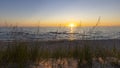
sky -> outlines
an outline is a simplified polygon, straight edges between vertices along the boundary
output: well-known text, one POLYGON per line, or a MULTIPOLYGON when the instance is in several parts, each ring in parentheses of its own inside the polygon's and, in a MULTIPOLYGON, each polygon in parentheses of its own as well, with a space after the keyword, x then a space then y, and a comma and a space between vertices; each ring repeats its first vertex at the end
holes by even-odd
POLYGON ((59 26, 61 24, 63 26, 64 26, 69 23, 72 23, 79 24, 81 21, 82 25, 83 26, 94 26, 96 23, 99 16, 101 16, 100 24, 98 25, 103 26, 120 26, 120 0, 0 0, 0 26, 11 25, 29 26, 37 26, 39 24, 41 26, 59 26))

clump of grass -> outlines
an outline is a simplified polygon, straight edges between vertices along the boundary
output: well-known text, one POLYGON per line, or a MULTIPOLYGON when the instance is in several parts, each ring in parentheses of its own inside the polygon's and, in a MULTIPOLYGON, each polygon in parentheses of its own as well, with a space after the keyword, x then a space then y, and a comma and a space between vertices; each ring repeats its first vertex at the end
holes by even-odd
POLYGON ((41 55, 40 52, 42 51, 40 51, 38 46, 34 45, 36 46, 33 46, 33 48, 30 48, 30 54, 29 52, 30 56, 29 57, 31 58, 29 59, 31 62, 35 62, 39 60, 40 60, 41 55))
POLYGON ((74 58, 76 58, 78 61, 78 67, 82 67, 83 64, 86 64, 91 65, 92 63, 92 54, 90 48, 87 46, 85 46, 80 48, 78 47, 77 46, 74 52, 74 56, 73 54, 74 58))
POLYGON ((20 43, 19 45, 13 46, 12 45, 7 47, 2 53, 1 59, 2 57, 1 63, 8 64, 6 65, 13 64, 18 64, 19 67, 21 67, 27 62, 28 62, 29 57, 28 59, 29 55, 28 50, 27 46, 26 46, 22 44, 22 46, 20 43))

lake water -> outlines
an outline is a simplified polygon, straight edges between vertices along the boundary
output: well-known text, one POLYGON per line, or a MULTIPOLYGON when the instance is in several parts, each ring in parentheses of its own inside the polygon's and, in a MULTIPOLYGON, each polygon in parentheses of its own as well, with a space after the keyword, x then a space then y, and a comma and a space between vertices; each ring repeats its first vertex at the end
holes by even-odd
POLYGON ((36 27, 23 27, 25 28, 21 27, 0 27, 0 40, 9 40, 16 39, 31 40, 37 40, 35 39, 44 40, 57 40, 66 39, 70 40, 81 39, 91 39, 89 40, 97 39, 95 40, 104 39, 120 39, 120 27, 96 27, 94 30, 93 27, 75 27, 77 28, 73 27, 74 28, 66 27, 38 27, 40 28, 36 27))

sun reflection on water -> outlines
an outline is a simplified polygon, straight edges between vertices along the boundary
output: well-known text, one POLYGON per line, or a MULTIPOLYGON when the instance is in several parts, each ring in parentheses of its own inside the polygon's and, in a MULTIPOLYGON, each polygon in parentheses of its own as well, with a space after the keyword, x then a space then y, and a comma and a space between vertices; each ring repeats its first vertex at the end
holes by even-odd
POLYGON ((70 27, 70 33, 69 38, 70 40, 74 40, 75 38, 74 32, 75 28, 76 27, 70 27))

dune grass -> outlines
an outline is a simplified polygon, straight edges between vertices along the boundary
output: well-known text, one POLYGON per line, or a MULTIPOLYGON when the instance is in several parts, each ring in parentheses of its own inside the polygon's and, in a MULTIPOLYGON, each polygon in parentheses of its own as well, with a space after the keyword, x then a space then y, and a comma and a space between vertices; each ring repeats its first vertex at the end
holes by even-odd
POLYGON ((115 57, 120 59, 120 53, 116 48, 110 49, 112 50, 102 48, 101 50, 101 48, 97 48, 93 50, 93 49, 86 45, 85 45, 82 47, 78 46, 66 48, 58 48, 52 51, 49 49, 47 49, 37 44, 36 44, 32 46, 31 47, 28 43, 22 42, 18 42, 20 43, 12 44, 8 45, 4 50, 0 50, 0 65, 2 66, 6 66, 10 64, 17 64, 18 66, 18 67, 22 68, 26 67, 27 63, 28 65, 31 64, 37 64, 41 61, 43 60, 47 60, 52 58, 53 59, 61 59, 61 60, 65 58, 67 59, 72 58, 78 60, 78 66, 80 67, 83 63, 85 60, 87 64, 91 65, 92 63, 92 59, 95 58, 102 57, 104 59, 107 57, 115 57))

